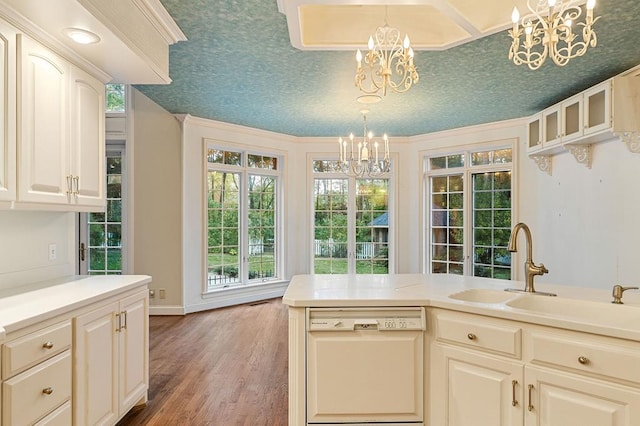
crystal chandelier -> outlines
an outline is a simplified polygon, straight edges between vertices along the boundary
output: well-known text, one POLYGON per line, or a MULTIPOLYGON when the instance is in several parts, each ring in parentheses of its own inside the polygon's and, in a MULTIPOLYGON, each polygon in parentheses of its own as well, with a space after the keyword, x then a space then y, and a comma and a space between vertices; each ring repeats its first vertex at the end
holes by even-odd
POLYGON ((359 48, 356 53, 357 69, 355 80, 355 85, 365 94, 357 100, 364 103, 373 103, 381 99, 377 93, 381 92, 382 96, 386 95, 388 89, 397 93, 404 92, 411 88, 412 84, 418 82, 419 76, 413 61, 414 53, 407 34, 402 43, 399 29, 388 27, 385 8, 385 25, 377 28, 375 33, 370 36, 368 43, 368 51, 364 57, 359 48))
POLYGON ((586 5, 586 10, 584 22, 577 22, 584 12, 581 5, 585 0, 528 0, 527 4, 531 13, 520 18, 518 10, 514 7, 512 16, 513 28, 509 33, 513 40, 508 57, 517 65, 525 64, 532 70, 538 69, 544 62, 548 55, 557 66, 564 66, 573 58, 584 55, 589 47, 595 47, 597 43, 597 38, 592 26, 600 17, 593 18, 593 10, 597 0, 587 0, 586 5), (582 26, 582 40, 573 31, 582 26), (533 8, 530 2, 537 2, 533 8), (520 42, 523 35, 525 40, 520 42))
POLYGON ((340 170, 345 174, 356 177, 376 177, 382 174, 390 172, 389 141, 388 137, 385 133, 382 139, 384 144, 381 158, 380 153, 380 146, 379 142, 374 140, 373 133, 367 130, 367 123, 366 114, 370 111, 366 110, 362 110, 363 118, 363 135, 361 141, 356 141, 352 132, 348 138, 349 142, 341 137, 338 139, 339 146, 340 170))

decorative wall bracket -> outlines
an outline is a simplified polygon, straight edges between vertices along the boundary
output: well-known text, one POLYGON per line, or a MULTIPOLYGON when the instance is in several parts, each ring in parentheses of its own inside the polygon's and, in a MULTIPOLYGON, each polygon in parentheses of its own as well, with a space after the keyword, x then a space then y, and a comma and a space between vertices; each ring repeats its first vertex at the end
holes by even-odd
POLYGON ((591 145, 566 145, 565 147, 574 157, 578 163, 583 164, 588 168, 591 169, 592 154, 591 145))
POLYGON ((534 155, 530 157, 535 161, 537 165, 540 170, 547 173, 551 176, 552 174, 552 157, 549 155, 534 155))
POLYGON ((634 132, 626 132, 616 133, 616 136, 620 137, 621 139, 626 145, 630 152, 635 153, 640 153, 640 132, 632 131, 634 132))

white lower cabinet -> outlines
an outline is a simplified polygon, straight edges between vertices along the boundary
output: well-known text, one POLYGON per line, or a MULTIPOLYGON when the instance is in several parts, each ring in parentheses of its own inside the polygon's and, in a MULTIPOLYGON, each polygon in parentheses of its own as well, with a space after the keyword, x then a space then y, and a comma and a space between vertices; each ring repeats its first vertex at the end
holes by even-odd
POLYGON ((2 347, 2 425, 30 425, 40 421, 44 424, 62 424, 53 420, 62 406, 70 403, 72 391, 71 373, 72 369, 72 356, 70 348, 72 339, 71 323, 68 319, 52 325, 41 327, 22 333, 13 333, 2 347))
POLYGON ((464 349, 460 349, 436 343, 432 349, 432 380, 435 379, 431 398, 432 414, 431 425, 470 426, 521 426, 523 422, 522 388, 523 384, 523 365, 519 362, 483 355, 464 349), (434 369, 439 363, 443 367, 434 369), (437 415, 437 419, 432 418, 437 415))
POLYGON ((431 309, 428 318, 434 332, 430 337, 429 399, 430 426, 640 426, 640 343, 614 338, 438 309, 431 309))
POLYGON ((600 380, 583 377, 548 369, 533 367, 527 367, 525 376, 527 384, 527 407, 525 411, 525 425, 530 426, 542 425, 583 426, 633 426, 640 425, 640 390, 600 380))
POLYGON ((103 305, 90 312, 77 317, 74 322, 75 338, 74 344, 76 373, 74 381, 74 425, 112 425, 137 403, 146 401, 146 396, 148 385, 148 292, 145 290, 121 300, 103 305))

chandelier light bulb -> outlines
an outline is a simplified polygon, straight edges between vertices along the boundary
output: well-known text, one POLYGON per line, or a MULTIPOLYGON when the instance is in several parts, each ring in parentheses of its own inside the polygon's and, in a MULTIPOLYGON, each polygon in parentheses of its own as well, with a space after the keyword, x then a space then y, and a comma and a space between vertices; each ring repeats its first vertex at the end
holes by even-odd
POLYGON ((408 49, 410 46, 410 41, 408 35, 405 35, 404 42, 403 46, 404 46, 405 49, 408 49))
POLYGON ((596 0, 588 0, 586 6, 587 10, 593 10, 595 6, 596 2, 596 0))
POLYGON ((548 0, 548 5, 550 8, 555 6, 556 4, 556 0, 548 0))
POLYGON ((358 65, 359 69, 361 67, 362 55, 360 49, 358 49, 356 54, 356 58, 358 65))
POLYGON ((373 36, 370 36, 368 42, 368 48, 370 51, 373 50, 374 46, 373 36))
POLYGON ((519 20, 520 16, 519 12, 516 6, 515 8, 514 6, 513 11, 511 16, 512 18, 512 22, 515 24, 517 24, 519 20))

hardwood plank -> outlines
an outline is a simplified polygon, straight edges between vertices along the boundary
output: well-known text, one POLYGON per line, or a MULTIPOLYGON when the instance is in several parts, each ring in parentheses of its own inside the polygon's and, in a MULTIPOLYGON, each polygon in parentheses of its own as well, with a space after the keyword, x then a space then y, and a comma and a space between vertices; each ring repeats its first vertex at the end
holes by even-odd
POLYGON ((136 425, 210 425, 287 426, 288 394, 288 321, 287 308, 278 298, 263 303, 237 306, 181 316, 150 316, 150 386, 148 403, 143 408, 135 408, 119 422, 117 426, 136 425))

